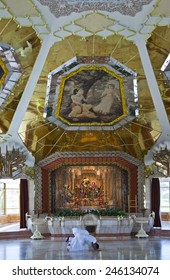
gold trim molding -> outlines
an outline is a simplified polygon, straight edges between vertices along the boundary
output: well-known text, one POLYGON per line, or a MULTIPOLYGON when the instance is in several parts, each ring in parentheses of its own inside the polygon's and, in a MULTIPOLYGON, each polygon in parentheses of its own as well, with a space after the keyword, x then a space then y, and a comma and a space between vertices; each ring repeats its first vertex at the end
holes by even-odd
POLYGON ((5 65, 2 59, 0 57, 0 66, 2 69, 4 73, 3 74, 1 78, 0 79, 0 86, 2 86, 8 73, 8 70, 5 65))
POLYGON ((61 78, 61 82, 59 91, 58 96, 58 103, 56 109, 56 117, 57 117, 70 126, 89 126, 93 125, 98 126, 105 126, 109 125, 109 126, 114 124, 121 120, 123 118, 127 116, 126 102, 125 97, 124 86, 123 81, 124 79, 104 66, 86 65, 88 66, 82 66, 68 74, 61 78), (74 122, 74 123, 65 118, 66 117, 61 116, 60 112, 62 104, 64 93, 65 84, 67 80, 80 73, 82 71, 103 71, 112 76, 114 79, 118 80, 119 84, 120 93, 122 110, 123 113, 112 121, 106 122, 102 121, 102 117, 100 121, 94 121, 88 122, 84 121, 80 122, 81 121, 74 122))

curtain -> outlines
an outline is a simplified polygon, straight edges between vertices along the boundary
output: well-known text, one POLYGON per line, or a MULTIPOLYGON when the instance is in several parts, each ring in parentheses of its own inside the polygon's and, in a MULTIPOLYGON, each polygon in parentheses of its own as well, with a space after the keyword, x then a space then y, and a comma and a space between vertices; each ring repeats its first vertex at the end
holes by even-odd
POLYGON ((151 210, 155 212, 155 216, 154 227, 161 227, 160 209, 160 183, 159 178, 152 178, 151 189, 151 210))
POLYGON ((53 170, 51 173, 51 206, 50 213, 53 213, 54 214, 56 210, 56 170, 53 170))
POLYGON ((26 221, 25 216, 28 211, 29 211, 28 202, 28 183, 26 179, 21 179, 20 182, 20 228, 26 228, 26 221))

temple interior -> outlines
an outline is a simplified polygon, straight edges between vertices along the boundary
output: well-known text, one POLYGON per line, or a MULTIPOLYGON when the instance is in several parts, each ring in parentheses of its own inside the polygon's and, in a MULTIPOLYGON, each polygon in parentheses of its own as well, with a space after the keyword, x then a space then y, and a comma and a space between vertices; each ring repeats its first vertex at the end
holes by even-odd
MULTIPOLYGON (((88 228, 92 234, 99 238, 127 238, 141 237, 147 240, 169 235, 169 228, 164 228, 164 223, 168 224, 170 217, 170 91, 170 6, 168 0, 115 0, 111 1, 49 0, 0 0, 0 241, 8 239, 16 239, 16 233, 23 238, 41 239, 64 238, 72 233, 67 223, 72 222, 71 226, 80 226, 88 228), (15 223, 19 223, 19 229, 10 231, 6 229, 15 223), (56 217, 58 226, 53 223, 56 217)), ((33 258, 32 254, 24 257, 21 253, 21 258, 33 258)), ((161 258, 160 252, 153 258, 161 258)), ((1 258, 5 258, 5 254, 1 258)))

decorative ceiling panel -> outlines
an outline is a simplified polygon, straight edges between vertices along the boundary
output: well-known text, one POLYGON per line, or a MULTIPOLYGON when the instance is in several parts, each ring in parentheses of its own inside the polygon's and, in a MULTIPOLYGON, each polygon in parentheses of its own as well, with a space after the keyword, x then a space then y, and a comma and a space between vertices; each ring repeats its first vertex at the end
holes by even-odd
POLYGON ((0 126, 3 133, 7 132, 12 121, 13 116, 18 105, 26 84, 36 58, 38 52, 40 48, 40 41, 37 36, 37 35, 32 27, 19 27, 15 20, 7 19, 1 19, 0 30, 1 37, 0 41, 3 42, 3 46, 7 46, 7 51, 10 50, 11 52, 5 52, 4 55, 2 50, 1 51, 0 56, 4 56, 4 61, 7 65, 9 70, 9 74, 6 79, 6 82, 8 78, 9 80, 1 91, 1 95, 3 95, 3 99, 0 99, 0 105, 1 103, 0 112, 0 126))
POLYGON ((135 73, 111 57, 74 57, 74 58, 49 74, 49 78, 45 111, 45 116, 51 121, 62 127, 71 130, 75 130, 78 126, 85 130, 89 127, 95 129, 97 125, 98 128, 108 130, 108 126, 119 127, 123 124, 135 118, 137 111, 137 83, 134 89, 135 73))
POLYGON ((156 15, 160 16, 161 15, 165 17, 166 15, 166 17, 170 17, 170 9, 169 0, 162 0, 158 1, 158 2, 155 9, 153 10, 152 15, 153 16, 158 16, 156 15))
MULTIPOLYGON (((7 70, 6 66, 0 56, 0 86, 3 84, 8 72, 8 68, 7 70)), ((2 49, 0 46, 0 51, 1 53, 2 49)))
MULTIPOLYGON (((150 158, 150 150, 158 145, 162 140, 161 134, 167 139, 169 135, 169 123, 167 124, 165 115, 161 118, 165 119, 165 127, 160 124, 159 102, 155 102, 154 94, 151 95, 152 84, 147 81, 149 75, 145 73, 138 50, 138 41, 146 43, 149 56, 168 118, 170 120, 170 90, 167 85, 164 75, 159 70, 170 51, 169 4, 168 0, 141 1, 137 0, 86 1, 42 0, 24 0, 7 1, 0 1, 0 15, 1 19, 0 30, 0 41, 9 44, 14 47, 23 70, 23 74, 6 102, 1 106, 0 115, 0 132, 11 134, 12 143, 14 134, 18 133, 25 147, 35 156, 36 162, 56 152, 85 151, 94 151, 99 152, 120 150, 142 160, 148 153, 150 158), (57 118, 53 123, 44 117, 44 108, 50 110, 50 104, 46 94, 46 90, 49 73, 56 75, 53 69, 62 69, 71 58, 86 57, 87 61, 80 64, 103 67, 107 64, 104 60, 94 64, 92 58, 100 57, 100 59, 107 56, 115 59, 125 66, 137 73, 138 91, 138 105, 139 115, 130 122, 124 116, 116 122, 114 119, 100 126, 94 125, 88 125, 88 122, 77 121, 79 125, 75 125, 76 120, 68 120, 61 109, 64 103, 62 92, 66 93, 66 85, 70 79, 75 79, 80 75, 83 80, 82 71, 72 76, 71 72, 64 72, 61 76, 64 85, 62 90, 61 85, 57 90, 56 98, 61 101, 60 108, 52 97, 54 108, 53 117, 57 118), (29 78, 35 66, 39 71, 42 66, 41 73, 34 89, 33 88, 29 78), (42 55, 45 45, 49 52, 44 65, 40 66, 38 52, 42 55), (28 100, 27 96, 32 97, 27 108, 24 98, 28 100), (21 117, 20 108, 25 112, 25 116, 21 117), (27 81, 31 89, 28 95, 27 81), (83 19, 88 19, 84 26, 83 19), (25 8, 27 8, 27 16, 25 16, 25 8), (54 43, 51 47, 52 39, 54 43), (107 126, 107 130, 102 129, 107 126), (108 22, 111 18, 112 23, 108 22), (96 21, 91 17, 95 17, 96 21)), ((9 143, 8 135, 1 134, 0 138, 9 143)), ((120 80, 113 75, 113 80, 120 84, 120 80)), ((125 79, 118 70, 116 74, 125 79)), ((128 89, 124 83, 124 92, 128 89)), ((50 91, 49 98, 53 96, 50 91)), ((101 71, 95 70, 96 74, 101 71)), ((55 83, 54 94, 56 89, 55 83)))
POLYGON ((110 0, 106 1, 92 0, 83 0, 85 1, 77 0, 71 0, 73 1, 65 0, 58 0, 60 1, 52 0, 36 0, 38 1, 43 5, 49 7, 51 13, 58 17, 69 15, 73 12, 79 13, 85 11, 94 10, 114 12, 116 11, 119 12, 124 15, 128 15, 132 16, 136 15, 139 11, 141 11, 144 5, 147 5, 153 1, 151 0, 127 0, 129 1, 123 0, 110 0))
POLYGON ((16 58, 16 54, 14 50, 10 45, 4 44, 0 42, 0 67, 1 71, 0 82, 0 105, 4 104, 10 95, 14 87, 18 82, 19 78, 20 78, 22 73, 21 69, 21 65, 17 62, 16 58))
POLYGON ((90 14, 85 16, 81 19, 75 20, 75 24, 79 25, 80 26, 86 30, 91 32, 95 33, 106 28, 114 23, 114 21, 110 19, 106 16, 102 14, 96 13, 92 13, 90 14))
POLYGON ((26 16, 30 16, 34 15, 37 16, 38 14, 38 13, 33 4, 31 0, 11 0, 3 0, 3 2, 9 10, 15 17, 22 16, 22 17, 26 16))

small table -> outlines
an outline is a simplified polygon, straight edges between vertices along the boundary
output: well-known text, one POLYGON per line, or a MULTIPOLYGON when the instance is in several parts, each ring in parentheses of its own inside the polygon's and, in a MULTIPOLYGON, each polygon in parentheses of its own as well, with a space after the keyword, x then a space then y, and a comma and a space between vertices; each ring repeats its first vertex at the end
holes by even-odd
POLYGON ((148 224, 148 220, 145 218, 140 218, 142 217, 138 218, 137 218, 135 222, 139 224, 140 224, 140 228, 138 232, 135 236, 139 238, 141 238, 139 237, 145 238, 149 237, 148 233, 147 235, 144 229, 143 228, 143 224, 148 224))
POLYGON ((35 225, 35 230, 33 234, 30 238, 35 240, 36 238, 36 240, 41 239, 45 238, 44 237, 44 235, 43 237, 41 233, 38 229, 38 225, 44 224, 45 222, 41 220, 36 219, 36 220, 31 223, 34 225, 35 225))

